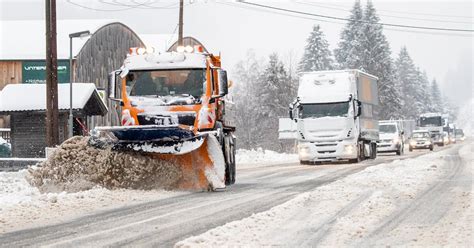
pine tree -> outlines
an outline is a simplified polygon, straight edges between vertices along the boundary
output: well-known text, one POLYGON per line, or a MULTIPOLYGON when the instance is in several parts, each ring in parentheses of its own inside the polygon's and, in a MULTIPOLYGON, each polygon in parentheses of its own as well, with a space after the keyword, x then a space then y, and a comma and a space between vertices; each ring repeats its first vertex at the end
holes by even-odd
POLYGON ((353 7, 351 11, 350 20, 345 27, 341 33, 340 38, 341 40, 338 45, 334 52, 336 60, 340 69, 358 69, 361 64, 361 60, 360 53, 362 49, 362 43, 361 45, 363 34, 362 27, 363 15, 363 11, 359 0, 356 0, 353 7))
POLYGON ((426 71, 422 71, 424 72, 422 74, 420 69, 418 69, 420 85, 421 90, 422 94, 422 99, 421 97, 420 101, 423 105, 421 106, 423 106, 421 110, 422 113, 431 112, 436 112, 433 110, 431 98, 430 84, 426 71))
POLYGON ((430 86, 430 91, 432 108, 433 112, 442 112, 443 108, 443 103, 440 90, 437 82, 436 79, 433 79, 430 86))
POLYGON ((256 118, 259 104, 259 97, 254 88, 259 84, 260 76, 262 72, 261 65, 264 62, 257 58, 253 50, 249 50, 246 55, 246 59, 239 62, 236 66, 234 75, 235 85, 229 90, 234 99, 233 111, 228 111, 229 114, 232 114, 232 119, 237 127, 236 134, 239 138, 239 148, 249 149, 258 147, 258 141, 254 137, 260 135, 259 122, 256 118))
POLYGON ((418 115, 423 112, 424 106, 424 98, 425 93, 421 85, 421 79, 419 70, 415 66, 412 59, 409 55, 406 47, 402 47, 400 51, 397 59, 395 63, 396 67, 397 76, 403 98, 403 105, 401 109, 403 114, 405 118, 417 118, 418 115))
POLYGON ((286 116, 287 114, 289 103, 295 98, 296 85, 292 84, 284 65, 279 59, 277 54, 275 53, 270 55, 268 63, 260 78, 260 81, 257 88, 255 89, 258 96, 259 96, 257 110, 256 119, 259 120, 260 133, 255 137, 263 148, 275 150, 281 150, 278 140, 278 121, 279 117, 286 116))
POLYGON ((361 24, 363 35, 362 39, 359 43, 361 47, 358 58, 361 58, 359 68, 379 78, 378 85, 380 104, 380 117, 384 119, 395 118, 400 118, 402 115, 400 108, 402 104, 400 92, 397 83, 396 71, 395 70, 394 63, 391 57, 391 51, 390 46, 383 32, 383 28, 372 2, 369 0, 366 6, 363 17, 363 23, 361 24))
POLYGON ((328 70, 333 69, 333 61, 331 57, 331 52, 329 49, 329 45, 319 25, 315 25, 310 35, 307 39, 307 44, 305 48, 304 53, 298 68, 299 71, 309 71, 328 70))

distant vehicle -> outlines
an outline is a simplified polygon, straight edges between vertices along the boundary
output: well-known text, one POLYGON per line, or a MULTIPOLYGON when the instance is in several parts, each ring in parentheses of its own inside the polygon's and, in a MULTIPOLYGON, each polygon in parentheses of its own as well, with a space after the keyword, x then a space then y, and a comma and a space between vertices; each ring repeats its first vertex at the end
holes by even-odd
POLYGON ((445 145, 449 145, 450 143, 449 135, 448 132, 444 131, 442 135, 443 143, 445 145))
POLYGON ((420 115, 417 121, 417 125, 418 129, 423 130, 425 130, 429 131, 432 135, 441 135, 443 131, 444 122, 443 121, 443 115, 439 113, 425 113, 420 115))
POLYGON ((394 152, 398 155, 402 155, 404 151, 404 131, 400 127, 397 122, 391 121, 379 121, 379 131, 380 139, 377 143, 377 152, 380 153, 390 152, 394 152))
POLYGON ((456 137, 455 133, 456 125, 454 123, 450 123, 448 124, 449 130, 448 128, 449 140, 451 144, 457 143, 456 142, 456 137))
POLYGON ((379 134, 377 110, 379 103, 376 77, 358 70, 338 70, 330 71, 305 72, 301 74, 297 98, 290 106, 289 117, 296 122, 299 158, 301 164, 323 161, 347 160, 354 162, 376 157, 376 142, 379 138, 379 134))
POLYGON ((463 130, 464 129, 455 129, 455 138, 458 140, 463 141, 465 140, 465 136, 463 130))
POLYGON ((434 147, 433 141, 432 140, 430 131, 426 130, 417 130, 413 132, 411 138, 410 136, 409 149, 410 152, 414 150, 415 149, 430 149, 430 151, 433 151, 434 147))
POLYGON ((9 143, 4 139, 0 137, 0 157, 4 158, 7 157, 11 157, 11 144, 9 143))

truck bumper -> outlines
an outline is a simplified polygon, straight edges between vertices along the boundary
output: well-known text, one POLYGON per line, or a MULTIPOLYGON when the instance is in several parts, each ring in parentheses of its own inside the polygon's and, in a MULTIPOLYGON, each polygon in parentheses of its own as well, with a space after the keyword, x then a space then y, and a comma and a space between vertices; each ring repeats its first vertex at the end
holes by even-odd
POLYGON ((399 151, 400 147, 400 144, 398 143, 393 144, 395 143, 389 142, 391 143, 378 143, 377 146, 377 152, 381 153, 386 152, 395 152, 399 151))
POLYGON ((321 161, 332 161, 353 159, 357 159, 357 146, 355 142, 351 141, 346 141, 342 141, 326 142, 300 142, 298 146, 299 157, 300 161, 316 162, 321 161))

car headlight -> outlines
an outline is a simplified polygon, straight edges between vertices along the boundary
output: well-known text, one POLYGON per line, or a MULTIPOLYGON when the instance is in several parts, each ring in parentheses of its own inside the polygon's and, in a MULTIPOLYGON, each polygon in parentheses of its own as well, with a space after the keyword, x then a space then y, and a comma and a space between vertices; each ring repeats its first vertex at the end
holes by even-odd
POLYGON ((413 146, 417 145, 416 144, 416 141, 410 141, 410 145, 413 146))

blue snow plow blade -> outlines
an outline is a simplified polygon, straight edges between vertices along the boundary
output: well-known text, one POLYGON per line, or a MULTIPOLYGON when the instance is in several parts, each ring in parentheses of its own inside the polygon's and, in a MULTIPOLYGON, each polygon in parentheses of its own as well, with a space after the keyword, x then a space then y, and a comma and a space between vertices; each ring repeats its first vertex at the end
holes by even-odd
POLYGON ((139 141, 162 140, 185 140, 193 138, 194 134, 192 130, 188 130, 180 128, 176 126, 171 127, 153 126, 138 126, 141 128, 127 128, 113 129, 113 128, 106 130, 114 134, 117 139, 123 141, 139 141))
MULTIPOLYGON (((144 152, 170 154, 182 154, 187 153, 200 147, 207 135, 205 134, 196 136, 191 130, 181 128, 177 125, 169 126, 144 125, 142 126, 127 126, 105 127, 97 127, 96 130, 98 131, 112 134, 116 139, 113 143, 113 150, 124 150, 144 152)), ((94 142, 99 147, 101 143, 94 142)))

